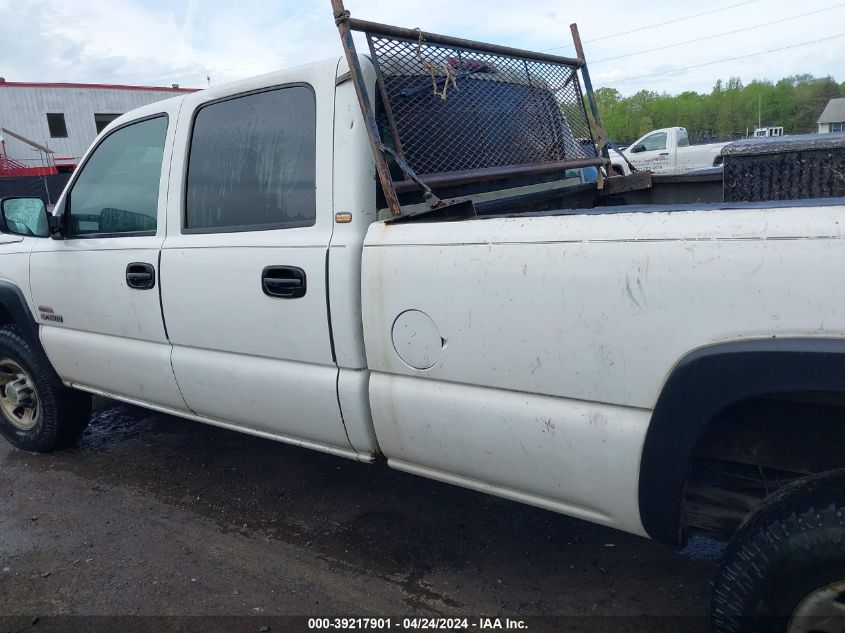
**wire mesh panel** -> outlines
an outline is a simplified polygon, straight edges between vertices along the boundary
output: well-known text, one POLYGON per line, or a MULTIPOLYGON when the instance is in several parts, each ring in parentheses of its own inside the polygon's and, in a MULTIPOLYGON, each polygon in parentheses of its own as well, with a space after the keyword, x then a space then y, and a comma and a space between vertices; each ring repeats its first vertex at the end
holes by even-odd
POLYGON ((384 106, 378 113, 379 127, 384 144, 396 150, 418 175, 427 175, 542 163, 554 163, 595 158, 595 149, 575 65, 517 57, 486 51, 428 42, 421 38, 408 39, 367 32, 367 38, 373 60, 378 71, 384 106))

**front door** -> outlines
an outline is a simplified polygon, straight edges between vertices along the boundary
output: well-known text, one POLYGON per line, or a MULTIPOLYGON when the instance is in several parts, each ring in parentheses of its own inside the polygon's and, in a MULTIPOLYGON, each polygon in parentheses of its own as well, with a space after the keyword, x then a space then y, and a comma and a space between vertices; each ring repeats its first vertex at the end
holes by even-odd
POLYGON ((667 132, 657 132, 647 136, 634 147, 642 146, 643 150, 636 152, 632 151, 629 157, 631 161, 638 169, 650 171, 656 173, 664 173, 671 170, 670 152, 667 148, 667 132))
MULTIPOLYGON (((176 144, 186 152, 188 167, 170 187, 182 186, 185 195, 171 204, 170 229, 162 250, 163 308, 173 350, 172 362, 179 385, 190 409, 204 418, 325 448, 351 452, 340 415, 336 387, 338 371, 333 358, 326 289, 327 251, 331 236, 330 172, 317 175, 317 111, 314 88, 298 84, 245 93, 188 96, 182 113, 194 111, 176 144)), ((320 125, 331 129, 331 113, 326 111, 320 125)))
POLYGON ((170 347, 161 313, 159 255, 164 236, 167 192, 167 169, 178 107, 167 103, 148 107, 151 115, 117 128, 101 139, 84 161, 58 207, 62 210, 63 239, 40 239, 31 256, 31 287, 33 303, 40 318, 42 343, 55 369, 64 381, 146 403, 185 410, 170 364, 170 347))

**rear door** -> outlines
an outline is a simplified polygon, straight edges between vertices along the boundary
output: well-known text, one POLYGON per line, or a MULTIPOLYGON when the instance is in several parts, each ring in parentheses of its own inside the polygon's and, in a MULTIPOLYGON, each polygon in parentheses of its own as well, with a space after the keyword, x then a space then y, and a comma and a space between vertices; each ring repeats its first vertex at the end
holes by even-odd
POLYGON ((143 115, 108 132, 87 156, 58 206, 63 212, 63 239, 40 239, 31 256, 31 287, 33 302, 40 318, 42 343, 56 371, 67 382, 131 399, 182 410, 186 408, 175 381, 170 362, 170 347, 161 313, 159 255, 165 232, 168 176, 173 135, 180 102, 163 102, 146 108, 143 115))
POLYGON ((326 288, 327 251, 331 236, 331 145, 333 84, 323 87, 331 92, 324 100, 305 75, 266 89, 222 88, 187 97, 175 151, 184 152, 186 168, 170 185, 183 194, 171 202, 170 229, 162 251, 163 308, 173 349, 172 363, 181 391, 192 411, 208 420, 258 431, 326 450, 353 453, 346 436, 337 401, 337 368, 333 358, 326 288))

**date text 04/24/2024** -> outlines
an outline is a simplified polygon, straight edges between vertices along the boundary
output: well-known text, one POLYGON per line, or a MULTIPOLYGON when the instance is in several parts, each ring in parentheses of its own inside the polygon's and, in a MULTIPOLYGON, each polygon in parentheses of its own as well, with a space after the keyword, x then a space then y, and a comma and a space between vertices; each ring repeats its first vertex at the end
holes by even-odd
POLYGON ((308 618, 308 630, 335 630, 339 629, 348 630, 464 630, 527 630, 527 625, 523 620, 517 619, 492 617, 466 618, 436 618, 414 617, 400 620, 389 618, 308 618))

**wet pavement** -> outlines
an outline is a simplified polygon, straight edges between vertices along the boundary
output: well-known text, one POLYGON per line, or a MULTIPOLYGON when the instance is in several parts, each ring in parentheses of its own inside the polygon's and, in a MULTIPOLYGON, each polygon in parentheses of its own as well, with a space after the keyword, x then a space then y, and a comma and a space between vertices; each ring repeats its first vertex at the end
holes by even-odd
MULTIPOLYGON (((92 423, 76 447, 50 455, 25 454, 0 440, 0 615, 42 618, 61 615, 110 616, 131 614, 153 616, 394 615, 587 616, 597 625, 577 630, 603 630, 602 617, 705 615, 714 553, 705 542, 690 555, 679 554, 646 540, 537 509, 390 470, 383 464, 367 465, 99 399, 92 423)), ((650 630, 630 620, 625 630, 650 630)))

